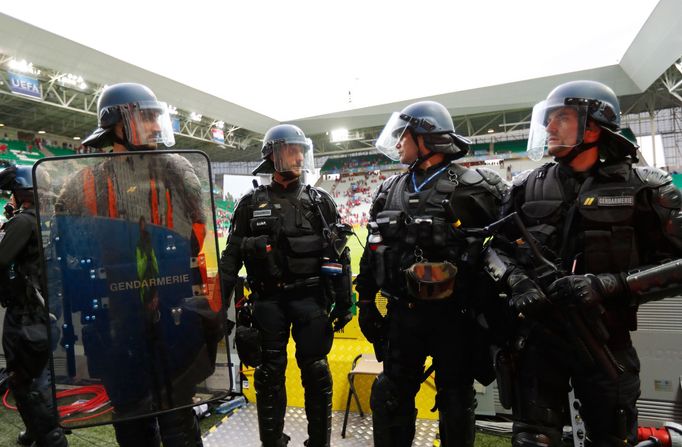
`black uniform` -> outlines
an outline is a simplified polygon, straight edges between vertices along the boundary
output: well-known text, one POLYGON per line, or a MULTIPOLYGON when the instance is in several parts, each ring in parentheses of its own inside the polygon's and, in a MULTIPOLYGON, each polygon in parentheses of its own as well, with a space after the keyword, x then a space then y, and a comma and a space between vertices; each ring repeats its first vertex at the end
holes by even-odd
POLYGON ((371 398, 375 446, 410 446, 414 437, 416 412, 414 400, 423 379, 425 359, 432 355, 437 389, 436 406, 439 411, 441 442, 445 445, 473 445, 475 410, 474 378, 483 375, 476 367, 487 363, 474 361, 479 351, 476 343, 478 328, 474 318, 479 306, 494 296, 493 286, 478 265, 482 241, 456 235, 451 226, 458 219, 463 227, 482 227, 492 222, 497 215, 502 195, 507 186, 496 173, 483 169, 469 169, 447 161, 423 171, 409 172, 388 178, 377 191, 370 213, 370 235, 364 252, 356 285, 360 301, 372 301, 379 290, 388 298, 386 340, 372 340, 380 352, 385 349, 384 370, 373 386, 371 398), (453 293, 441 299, 418 299, 408 294, 405 272, 413 263, 449 261, 457 267, 453 293), (454 214, 447 213, 442 203, 448 199, 454 214), (373 233, 373 227, 378 229, 381 243, 373 233))
POLYGON ((46 382, 46 371, 50 349, 48 338, 49 316, 40 292, 41 268, 37 221, 34 208, 23 208, 3 226, 4 236, 0 242, 0 302, 7 308, 4 320, 2 344, 10 375, 9 386, 15 398, 20 415, 26 427, 28 435, 39 446, 66 446, 67 441, 58 425, 56 410, 53 405, 50 388, 46 382))
MULTIPOLYGON (((286 407, 285 373, 287 361, 287 347, 290 328, 296 345, 296 359, 301 370, 309 435, 308 446, 328 446, 330 442, 332 381, 326 356, 331 349, 333 334, 328 318, 330 302, 323 283, 326 279, 320 276, 324 242, 322 221, 305 187, 298 180, 284 187, 275 182, 267 186, 261 186, 241 199, 234 210, 228 242, 220 261, 221 274, 228 295, 234 286, 242 263, 246 264, 248 282, 254 295, 254 320, 258 329, 262 353, 262 364, 257 367, 254 378, 257 400, 260 437, 265 447, 285 444, 287 437, 283 434, 284 416, 286 407)), ((339 218, 332 198, 321 189, 315 189, 320 193, 322 201, 321 208, 327 223, 335 223, 339 218)))
MULTIPOLYGON (((682 197, 665 172, 649 167, 633 168, 628 160, 606 164, 599 164, 588 173, 576 173, 567 165, 551 163, 517 176, 506 204, 506 213, 518 211, 530 233, 542 246, 543 254, 565 271, 576 275, 626 272, 633 269, 658 264, 667 259, 678 258, 682 252, 682 197)), ((566 421, 568 382, 570 377, 576 396, 582 403, 581 413, 593 445, 622 445, 624 439, 636 444, 637 418, 636 401, 640 393, 639 360, 631 342, 630 331, 635 330, 637 308, 624 293, 604 301, 602 320, 610 336, 607 345, 626 370, 614 381, 599 366, 585 367, 566 338, 557 329, 538 324, 535 318, 526 318, 519 329, 521 343, 516 343, 517 371, 514 405, 515 445, 532 445, 538 434, 545 435, 553 445, 559 445, 562 426, 566 421)), ((525 245, 516 249, 515 262, 522 265, 532 278, 532 268, 524 251, 525 245)))

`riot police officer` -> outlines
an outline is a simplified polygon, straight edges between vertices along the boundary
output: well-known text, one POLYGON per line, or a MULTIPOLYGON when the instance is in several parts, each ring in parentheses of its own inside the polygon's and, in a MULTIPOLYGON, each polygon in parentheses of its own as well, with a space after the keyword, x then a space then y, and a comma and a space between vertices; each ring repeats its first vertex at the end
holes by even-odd
POLYGON ((0 189, 12 190, 15 206, 19 208, 3 227, 4 236, 0 240, 0 304, 7 308, 3 325, 2 345, 10 374, 9 387, 15 398, 18 410, 27 430, 20 435, 17 442, 23 445, 52 446, 64 446, 68 444, 62 430, 58 425, 57 416, 46 380, 50 346, 48 342, 49 313, 46 306, 41 285, 42 267, 40 257, 38 226, 34 207, 33 184, 30 166, 9 166, 0 171, 0 189))
POLYGON ((261 362, 254 374, 260 437, 263 447, 285 446, 289 439, 283 432, 286 404, 285 373, 287 361, 287 346, 290 328, 296 345, 296 359, 301 372, 308 426, 307 446, 328 446, 330 442, 332 383, 327 357, 332 345, 333 331, 339 331, 350 319, 350 266, 349 251, 331 240, 341 237, 342 226, 333 199, 322 189, 304 185, 301 180, 302 173, 313 168, 312 145, 299 127, 283 123, 268 130, 263 140, 262 151, 263 160, 253 173, 272 173, 272 184, 259 186, 241 198, 234 211, 227 245, 220 259, 221 276, 228 293, 233 288, 243 262, 246 266, 248 283, 254 295, 253 314, 261 346, 261 362))
MULTIPOLYGON (((144 231, 142 215, 156 225, 170 227, 184 236, 191 234, 193 246, 200 246, 202 241, 195 240, 195 227, 203 227, 206 221, 200 198, 200 183, 188 160, 174 154, 158 157, 164 165, 138 171, 131 169, 116 171, 108 162, 80 170, 66 183, 57 200, 55 209, 58 214, 81 216, 91 215, 127 219, 139 223, 144 231), (119 183, 136 185, 122 191, 119 183)), ((115 152, 154 150, 163 145, 171 148, 175 142, 169 114, 165 103, 158 101, 154 93, 146 86, 134 83, 121 83, 108 86, 100 96, 98 103, 98 128, 83 141, 83 145, 100 149, 110 147, 115 152)), ((165 447, 202 446, 201 432, 192 407, 175 410, 158 416, 113 423, 117 441, 122 446, 159 446, 162 442, 165 447)), ((117 371, 108 371, 103 381, 115 406, 124 406, 114 401, 114 397, 125 395, 131 378, 122 376, 124 371, 134 374, 134 360, 122 355, 117 371)), ((181 393, 182 397, 175 396, 175 400, 191 402, 194 382, 175 387, 174 393, 181 393)), ((154 315, 154 320, 159 320, 158 301, 150 300, 148 307, 154 315)), ((126 329, 123 321, 120 333, 126 329)))
POLYGON ((632 167, 637 160, 637 146, 621 134, 619 101, 610 87, 594 81, 574 81, 557 86, 533 111, 528 148, 530 157, 538 160, 546 149, 555 161, 517 175, 504 207, 504 214, 518 212, 542 255, 557 266, 558 277, 544 274, 537 264, 538 254, 530 255, 530 244, 520 242, 519 226, 509 227, 506 237, 512 241, 505 250, 513 259, 495 255, 490 267, 496 278, 507 287, 510 307, 522 318, 512 354, 516 364, 513 391, 514 429, 513 446, 560 446, 570 380, 576 396, 582 404, 580 411, 593 446, 632 445, 637 442, 637 418, 636 401, 640 393, 639 360, 631 341, 630 331, 636 330, 637 306, 651 300, 674 295, 680 291, 663 280, 667 277, 677 278, 679 267, 669 264, 632 278, 624 276, 629 270, 660 264, 663 260, 679 258, 682 248, 682 197, 666 172, 650 167, 632 167), (606 347, 588 356, 579 353, 595 347, 587 338, 580 338, 578 326, 566 326, 558 314, 566 315, 573 308, 587 320, 585 324, 606 347), (606 350, 611 352, 617 363, 590 361, 604 357, 606 350))
POLYGON ((425 358, 432 355, 437 391, 435 407, 439 410, 440 438, 443 446, 472 446, 474 441, 475 406, 474 379, 487 363, 476 361, 478 328, 474 321, 479 305, 494 297, 493 282, 487 280, 480 266, 481 240, 462 236, 457 227, 483 227, 494 220, 506 184, 496 173, 483 169, 469 169, 455 162, 469 151, 469 141, 456 134, 451 116, 443 105, 432 101, 422 101, 410 105, 391 116, 376 143, 378 149, 391 158, 409 166, 406 172, 388 178, 377 190, 370 212, 369 234, 356 283, 359 300, 361 330, 369 341, 373 342, 379 358, 383 357, 384 371, 373 385, 370 402, 373 413, 374 442, 375 446, 410 446, 414 437, 416 413, 414 400, 423 379, 425 358), (388 298, 387 315, 382 317, 375 303, 375 295, 379 291, 388 298))

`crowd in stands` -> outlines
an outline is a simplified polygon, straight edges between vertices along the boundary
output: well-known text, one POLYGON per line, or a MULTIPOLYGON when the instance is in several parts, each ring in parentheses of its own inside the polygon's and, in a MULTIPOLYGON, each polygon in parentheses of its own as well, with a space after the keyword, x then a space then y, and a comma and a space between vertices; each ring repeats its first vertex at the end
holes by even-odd
POLYGON ((387 177, 379 171, 371 171, 357 174, 341 174, 332 186, 330 193, 336 202, 338 210, 342 220, 346 223, 353 225, 365 226, 369 218, 369 211, 372 201, 373 193, 387 177))

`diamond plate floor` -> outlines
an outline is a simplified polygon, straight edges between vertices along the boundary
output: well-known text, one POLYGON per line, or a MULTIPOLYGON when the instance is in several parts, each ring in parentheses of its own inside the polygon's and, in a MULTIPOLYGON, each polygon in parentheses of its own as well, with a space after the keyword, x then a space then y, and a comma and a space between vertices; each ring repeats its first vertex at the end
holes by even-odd
MULTIPOLYGON (((258 432, 256 404, 247 404, 246 406, 238 410, 222 423, 212 428, 203 440, 205 447, 260 447, 258 432)), ((334 411, 332 419, 332 430, 331 445, 347 447, 372 447, 372 428, 371 415, 367 415, 362 419, 358 413, 351 412, 349 416, 345 439, 341 437, 341 432, 344 412, 334 411)), ((303 442, 307 439, 307 423, 304 408, 288 407, 286 414, 284 432, 292 438, 288 446, 295 447, 303 446, 303 442)), ((437 429, 437 421, 419 419, 417 422, 415 439, 412 445, 416 447, 433 447, 437 429)))

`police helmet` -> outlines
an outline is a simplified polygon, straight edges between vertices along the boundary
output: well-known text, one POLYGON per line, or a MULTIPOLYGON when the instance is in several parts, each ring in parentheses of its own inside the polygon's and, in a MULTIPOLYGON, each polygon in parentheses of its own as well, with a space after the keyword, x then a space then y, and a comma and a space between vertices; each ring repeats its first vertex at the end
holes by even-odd
POLYGON ((375 146, 383 153, 393 160, 400 160, 396 146, 402 137, 405 131, 409 131, 416 141, 417 136, 423 136, 425 145, 430 151, 451 154, 453 159, 461 158, 468 153, 470 141, 456 133, 452 118, 447 109, 440 103, 433 101, 421 101, 409 105, 400 112, 394 112, 378 138, 375 146))
POLYGON ((158 101, 154 93, 146 86, 134 83, 120 83, 105 88, 98 101, 98 128, 81 143, 86 146, 100 148, 113 145, 114 141, 120 142, 130 150, 154 149, 157 144, 161 143, 168 147, 173 146, 175 142, 167 105, 163 102, 158 101), (114 131, 114 126, 121 121, 124 125, 124 136, 123 141, 118 141, 114 131))
POLYGON ((314 166, 312 141, 306 137, 303 131, 297 126, 290 124, 280 124, 269 129, 264 136, 261 152, 263 161, 251 174, 255 175, 258 173, 271 173, 275 171, 282 173, 286 172, 290 172, 296 167, 306 171, 311 171, 314 166), (296 157, 290 157, 291 151, 297 152, 296 157))
MULTIPOLYGON (((582 143, 585 130, 589 119, 593 120, 603 129, 602 136, 604 140, 609 140, 619 146, 625 151, 625 155, 635 156, 638 146, 620 133, 620 105, 617 97, 611 88, 599 82, 587 80, 580 80, 565 83, 558 86, 551 91, 545 100, 539 103, 534 107, 531 120, 531 126, 528 144, 528 153, 530 158, 537 160, 541 158, 547 146, 548 133, 546 128, 550 120, 551 115, 560 109, 573 109, 578 116, 578 124, 574 143, 570 147, 579 147, 582 143)), ((604 142, 600 141, 600 145, 604 142)))
POLYGON ((33 191, 33 187, 32 168, 28 166, 20 166, 10 165, 0 171, 0 189, 11 191, 15 196, 17 204, 19 205, 24 202, 34 202, 33 191))
POLYGON ((33 189, 32 168, 28 166, 22 166, 10 165, 0 171, 0 189, 12 191, 33 189))

